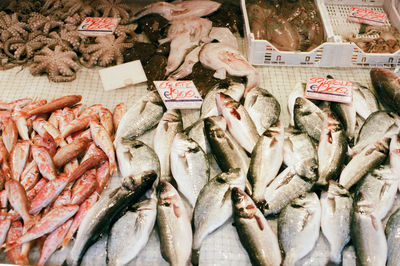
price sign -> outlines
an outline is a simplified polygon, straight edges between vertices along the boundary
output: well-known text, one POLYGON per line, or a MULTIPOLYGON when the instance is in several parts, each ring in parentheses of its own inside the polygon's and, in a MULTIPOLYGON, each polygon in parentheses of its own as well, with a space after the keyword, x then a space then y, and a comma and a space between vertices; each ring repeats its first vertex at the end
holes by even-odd
POLYGON ((352 81, 345 81, 323 78, 315 77, 311 77, 308 81, 306 86, 306 90, 305 94, 306 98, 331 101, 346 103, 351 103, 352 99, 352 81))
POLYGON ((202 104, 202 99, 197 89, 192 81, 153 81, 167 109, 199 109, 202 104))
POLYGON ((119 23, 120 19, 121 18, 97 17, 86 17, 85 19, 78 28, 78 32, 86 36, 102 36, 110 34, 112 34, 119 23))
POLYGON ((348 21, 366 24, 371 25, 381 26, 384 25, 387 18, 387 16, 385 12, 379 12, 361 8, 353 7, 352 8, 349 15, 347 19, 348 21))

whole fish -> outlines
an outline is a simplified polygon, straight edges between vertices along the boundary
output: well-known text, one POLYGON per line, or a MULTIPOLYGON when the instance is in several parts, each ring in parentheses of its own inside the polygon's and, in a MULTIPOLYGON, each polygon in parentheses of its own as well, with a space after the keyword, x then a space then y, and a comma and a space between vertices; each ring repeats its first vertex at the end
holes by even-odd
POLYGON ((177 188, 190 203, 194 207, 199 193, 204 186, 208 182, 210 173, 210 166, 205 153, 197 143, 182 133, 177 133, 174 138, 171 148, 170 158, 172 175, 177 184, 177 188))
POLYGON ((279 102, 276 99, 270 92, 264 89, 256 88, 247 94, 244 102, 244 106, 255 125, 257 129, 258 134, 261 135, 271 126, 275 124, 278 120, 280 115, 281 110, 279 102))
POLYGON ((34 187, 39 180, 39 170, 37 165, 35 161, 33 159, 31 162, 27 164, 24 170, 21 175, 21 180, 20 182, 23 187, 24 187, 25 191, 28 191, 34 187))
POLYGON ((85 151, 90 141, 88 139, 84 138, 74 139, 71 143, 59 148, 53 158, 54 164, 57 169, 61 167, 75 158, 84 151, 85 151))
POLYGON ((285 136, 283 149, 284 149, 283 156, 284 154, 283 161, 286 166, 290 166, 295 165, 305 160, 309 159, 313 159, 317 160, 317 152, 312 140, 307 134, 300 131, 292 127, 283 129, 285 136))
POLYGON ((343 163, 344 163, 346 157, 347 147, 347 143, 345 134, 341 126, 340 122, 328 114, 326 114, 324 121, 324 125, 319 142, 318 149, 318 175, 319 177, 316 183, 321 186, 325 186, 328 184, 328 180, 333 179, 338 176, 343 163))
POLYGON ((386 265, 387 255, 388 248, 384 230, 381 220, 375 217, 371 212, 370 206, 374 203, 365 198, 362 198, 363 194, 359 194, 361 199, 357 200, 352 216, 351 225, 351 238, 357 254, 358 261, 361 265, 382 266, 386 265))
POLYGON ((351 156, 360 152, 368 145, 382 139, 386 137, 390 137, 395 133, 397 133, 400 125, 400 117, 393 113, 384 111, 378 111, 371 114, 366 120, 362 126, 360 130, 356 141, 354 147, 351 148, 351 156), (375 134, 371 134, 372 131, 375 134))
MULTIPOLYGON (((157 177, 156 173, 152 172, 148 173, 141 173, 141 182, 136 182, 130 178, 124 178, 121 186, 107 194, 104 194, 100 200, 91 208, 83 219, 79 227, 75 241, 67 259, 67 264, 77 266, 80 262, 87 249, 88 249, 108 227, 112 222, 114 217, 120 213, 124 208, 136 202, 151 186, 154 181, 157 177)), ((135 177, 135 180, 139 180, 139 177, 135 177)))
POLYGON ((253 150, 247 175, 253 189, 252 194, 252 199, 257 203, 264 201, 265 197, 264 193, 267 186, 277 175, 283 161, 283 153, 284 137, 283 126, 279 127, 271 127, 264 132, 259 138, 254 149, 253 150))
POLYGON ((380 100, 391 108, 400 115, 400 79, 398 75, 388 69, 378 68, 373 68, 370 73, 372 83, 375 89, 380 100))
POLYGON ((88 174, 84 174, 82 177, 77 180, 72 188, 72 192, 70 204, 75 204, 79 205, 84 201, 96 190, 97 186, 97 181, 95 171, 92 173, 88 172, 88 174))
POLYGON ((32 154, 33 158, 35 161, 42 176, 48 180, 52 180, 55 179, 57 174, 55 166, 51 156, 50 155, 46 149, 42 147, 37 145, 33 145, 32 148, 32 154))
POLYGON ((117 105, 116 105, 113 111, 113 123, 115 131, 117 131, 119 124, 122 118, 126 112, 126 107, 125 103, 121 103, 117 105))
POLYGON ((353 100, 353 104, 356 110, 356 113, 364 119, 364 120, 367 119, 370 114, 374 112, 379 111, 379 105, 375 96, 369 89, 356 82, 353 82, 352 90, 353 100))
POLYGON ((33 100, 30 98, 22 98, 24 99, 20 99, 10 102, 6 102, 0 101, 0 110, 12 110, 18 107, 22 108, 31 103, 32 103, 33 100))
POLYGON ((120 171, 123 178, 128 177, 135 178, 136 176, 140 177, 140 173, 148 171, 154 171, 160 177, 160 163, 157 155, 153 149, 141 141, 135 140, 122 139, 120 143, 117 145, 116 150, 119 166, 120 171))
POLYGON ((11 119, 7 119, 7 120, 3 122, 2 131, 2 139, 4 144, 6 148, 9 153, 11 152, 13 147, 16 145, 18 138, 18 131, 16 126, 13 120, 11 119))
POLYGON ((99 117, 101 125, 102 125, 110 137, 113 135, 114 131, 113 118, 112 114, 109 109, 105 108, 106 107, 101 107, 99 111, 99 117))
POLYGON ((170 182, 171 180, 170 157, 171 147, 173 140, 175 136, 178 132, 182 132, 183 128, 181 113, 177 110, 167 110, 163 115, 161 120, 156 129, 153 141, 154 150, 158 156, 160 163, 161 171, 160 180, 170 182))
POLYGON ((209 91, 205 97, 203 101, 203 103, 201 107, 201 118, 204 118, 212 116, 216 116, 218 115, 218 111, 216 103, 216 95, 218 92, 222 92, 227 95, 231 97, 236 101, 239 102, 243 95, 245 89, 243 84, 241 83, 232 83, 228 88, 224 88, 216 87, 209 91))
POLYGON ((400 207, 396 212, 391 215, 388 221, 385 229, 388 245, 387 266, 392 266, 399 265, 400 263, 400 255, 399 251, 400 245, 400 239, 399 235, 400 229, 400 207))
POLYGON ((236 168, 218 175, 213 178, 204 186, 199 195, 194 209, 193 216, 194 233, 193 238, 193 243, 192 247, 193 251, 192 256, 192 260, 193 264, 198 264, 198 257, 201 245, 204 240, 207 236, 226 222, 233 214, 231 196, 230 194, 233 187, 237 187, 244 190, 245 184, 245 176, 240 169, 236 168))
POLYGON ((330 261, 336 264, 340 264, 342 257, 342 252, 344 247, 350 240, 350 225, 353 201, 352 197, 348 191, 340 185, 334 181, 330 181, 328 191, 326 192, 322 192, 320 201, 321 203, 321 229, 329 244, 329 257, 330 261))
POLYGON ((353 140, 355 136, 356 132, 355 130, 356 126, 356 110, 355 106, 354 101, 354 99, 352 103, 346 103, 332 102, 331 107, 334 112, 339 118, 344 128, 346 135, 347 136, 349 140, 353 140))
POLYGON ((378 167, 371 172, 365 175, 360 181, 356 193, 360 193, 372 203, 371 210, 371 214, 379 220, 381 220, 387 215, 391 208, 394 202, 396 195, 399 183, 399 178, 394 176, 391 170, 390 165, 386 164, 378 167))
MULTIPOLYGON (((249 159, 246 153, 236 142, 230 135, 229 133, 225 131, 223 126, 221 128, 221 121, 219 117, 209 117, 204 120, 204 124, 205 132, 213 154, 218 164, 222 171, 227 171, 232 168, 238 167, 244 172, 242 173, 247 173, 249 166, 249 159)), ((225 124, 222 122, 222 126, 225 124)))
POLYGON ((347 189, 349 189, 361 179, 365 174, 381 164, 385 160, 387 156, 388 150, 389 138, 385 138, 387 139, 380 140, 375 143, 369 145, 364 148, 360 153, 355 155, 342 171, 339 178, 339 183, 347 189))
POLYGON ((296 127, 307 134, 316 141, 319 141, 321 132, 323 127, 323 114, 321 110, 313 103, 309 100, 303 97, 297 97, 295 101, 294 108, 294 122, 296 127))
POLYGON ((159 232, 161 251, 164 258, 166 260, 172 265, 177 266, 182 265, 182 266, 186 265, 189 261, 191 253, 191 248, 189 244, 192 243, 192 229, 190 219, 187 214, 183 201, 173 186, 167 182, 160 182, 157 188, 158 195, 157 214, 157 224, 159 232))
POLYGON ((317 179, 317 164, 314 159, 310 159, 300 163, 300 164, 288 167, 275 178, 265 190, 265 199, 264 203, 261 207, 265 215, 274 215, 278 213, 294 199, 307 192, 311 189, 317 179))
POLYGON ((57 145, 54 140, 52 136, 49 133, 45 132, 44 132, 43 136, 37 135, 33 138, 33 142, 34 144, 45 148, 53 158, 57 151, 57 145))
POLYGON ((289 95, 287 99, 287 108, 289 112, 290 118, 290 124, 291 126, 295 126, 294 117, 294 106, 297 98, 300 97, 304 97, 304 93, 306 85, 306 83, 299 82, 295 84, 295 86, 292 91, 289 95))
POLYGON ((161 100, 157 92, 149 92, 147 95, 140 99, 138 103, 134 104, 131 108, 130 107, 120 121, 117 131, 115 135, 115 141, 123 137, 131 138, 135 138, 143 134, 158 124, 164 112, 164 108, 161 100))
POLYGON ((308 254, 313 249, 316 242, 318 240, 321 215, 321 208, 318 197, 315 193, 306 193, 306 194, 296 199, 285 208, 282 211, 279 217, 278 224, 278 234, 281 245, 285 253, 285 257, 282 265, 295 265, 296 262, 308 254))
POLYGON ((256 126, 247 112, 243 105, 233 99, 229 96, 223 93, 218 92, 216 95, 217 108, 219 113, 223 115, 223 116, 227 122, 227 126, 228 130, 239 144, 248 152, 251 153, 259 137, 256 126))
POLYGON ((107 160, 107 156, 100 150, 101 154, 96 154, 90 157, 81 163, 76 169, 72 171, 69 175, 70 182, 74 181, 80 177, 87 171, 95 167, 96 167, 102 163, 106 160, 107 160))
POLYGON ((64 96, 60 98, 54 100, 41 106, 29 111, 26 116, 31 116, 39 114, 48 113, 52 112, 58 109, 63 109, 61 108, 72 106, 77 103, 82 99, 82 95, 71 95, 67 96, 64 96))
POLYGON ((5 189, 6 189, 9 201, 14 210, 21 216, 24 222, 24 225, 25 229, 29 229, 33 224, 34 222, 33 218, 29 213, 29 202, 27 199, 25 191, 21 184, 18 181, 11 179, 7 181, 6 182, 5 189))
POLYGON ((234 186, 231 193, 233 206, 233 215, 236 227, 241 243, 246 250, 251 260, 253 265, 280 265, 281 261, 281 254, 277 236, 273 231, 264 216, 251 199, 245 192, 234 186))
MULTIPOLYGON (((23 255, 22 250, 22 246, 19 246, 7 251, 6 250, 6 255, 7 259, 11 261, 13 263, 19 265, 30 265, 28 257, 23 255)), ((12 222, 7 235, 6 240, 6 244, 8 245, 12 243, 21 237, 23 233, 23 226, 21 222, 22 221, 17 220, 17 221, 12 222)))
POLYGON ((139 203, 133 206, 133 210, 130 210, 117 221, 112 227, 110 231, 107 247, 107 253, 109 264, 118 266, 127 264, 136 257, 145 246, 153 229, 156 220, 157 212, 157 200, 154 198, 150 198, 139 203))
POLYGON ((18 108, 17 108, 13 110, 12 117, 18 130, 18 133, 20 137, 24 140, 29 140, 29 132, 26 118, 25 117, 23 111, 18 108))
POLYGON ((18 141, 14 147, 10 154, 10 159, 11 175, 14 180, 19 181, 22 173, 25 167, 30 151, 30 142, 26 140, 22 140, 24 141, 18 141))

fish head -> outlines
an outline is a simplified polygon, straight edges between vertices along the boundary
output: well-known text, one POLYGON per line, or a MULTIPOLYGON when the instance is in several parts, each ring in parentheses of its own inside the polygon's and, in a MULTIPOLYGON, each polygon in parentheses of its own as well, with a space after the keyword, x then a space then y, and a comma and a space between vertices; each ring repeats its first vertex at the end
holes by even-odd
POLYGON ((132 191, 137 187, 143 183, 151 182, 151 183, 155 181, 157 177, 158 176, 156 172, 152 170, 148 171, 145 171, 138 174, 134 176, 128 176, 123 179, 122 183, 122 187, 125 189, 132 191))
POLYGON ((214 138, 223 138, 225 135, 226 125, 225 118, 224 120, 223 117, 217 116, 212 117, 208 117, 204 120, 204 124, 205 132, 208 132, 209 135, 214 138), (220 120, 220 122, 222 118, 224 122, 223 125, 225 125, 225 129, 221 128, 217 123, 216 120, 220 120))
POLYGON ((359 191, 359 192, 355 194, 354 201, 355 205, 354 208, 355 212, 358 212, 363 214, 370 215, 376 208, 376 207, 373 202, 373 200, 369 198, 367 194, 361 191, 359 191))
POLYGON ((199 147, 197 143, 186 135, 182 133, 178 132, 175 136, 172 145, 174 150, 175 148, 176 150, 179 155, 179 156, 184 157, 186 153, 194 153, 198 152, 200 148, 199 147))
POLYGON ((318 165, 315 159, 313 158, 309 158, 304 160, 303 160, 295 165, 294 164, 294 169, 296 173, 297 174, 302 178, 306 180, 311 182, 315 181, 318 177, 318 165))
POLYGON ((255 216, 256 212, 257 209, 255 205, 246 193, 241 189, 235 186, 232 190, 231 194, 232 200, 234 206, 234 210, 240 217, 245 218, 252 218, 255 216))
POLYGON ((334 196, 346 197, 350 197, 350 194, 348 190, 337 182, 333 180, 329 180, 328 194, 334 196))
POLYGON ((175 203, 178 199, 178 195, 176 190, 169 182, 163 181, 165 182, 160 182, 157 187, 157 192, 159 200, 158 203, 160 205, 168 207, 175 203))
POLYGON ((230 109, 237 108, 239 104, 233 98, 226 94, 222 92, 218 92, 215 97, 216 97, 216 101, 217 109, 219 114, 222 114, 223 110, 227 108, 230 109))
POLYGON ((228 183, 231 188, 236 187, 243 188, 244 190, 245 179, 246 181, 246 175, 245 175, 243 170, 239 168, 235 168, 233 169, 229 169, 229 171, 228 172, 224 172, 219 175, 217 179, 217 182, 222 183, 228 183))

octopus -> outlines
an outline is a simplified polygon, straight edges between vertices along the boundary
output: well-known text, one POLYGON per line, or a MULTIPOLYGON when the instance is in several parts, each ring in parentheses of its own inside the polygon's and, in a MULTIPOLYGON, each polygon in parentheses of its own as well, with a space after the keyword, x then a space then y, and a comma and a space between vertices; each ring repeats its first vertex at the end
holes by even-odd
POLYGON ((97 5, 97 10, 101 13, 102 17, 110 17, 121 18, 120 23, 123 24, 127 23, 129 19, 131 16, 131 10, 129 6, 129 5, 122 3, 122 0, 100 0, 100 1, 97 5))
POLYGON ((62 82, 71 81, 76 78, 76 72, 81 68, 75 61, 77 57, 76 53, 72 51, 64 51, 61 46, 56 46, 53 50, 48 47, 43 48, 39 53, 35 55, 33 59, 34 63, 30 68, 31 75, 39 75, 43 73, 47 73, 50 81, 57 82, 62 82))
POLYGON ((0 38, 3 42, 7 40, 8 38, 13 37, 17 37, 26 38, 28 34, 29 27, 28 24, 20 21, 16 13, 11 14, 7 14, 1 11, 0 16, 0 29, 1 33, 0 38))
POLYGON ((80 61, 84 66, 89 67, 93 67, 96 63, 100 66, 108 66, 114 63, 119 64, 123 63, 123 51, 128 48, 132 48, 133 44, 129 42, 127 42, 124 36, 117 37, 117 38, 113 35, 102 36, 96 37, 94 44, 81 44, 79 49, 82 54, 80 61))
POLYGON ((66 17, 64 20, 65 25, 63 26, 70 31, 75 31, 79 25, 80 25, 84 18, 79 15, 80 14, 75 13, 74 15, 66 17))
POLYGON ((46 34, 47 34, 52 30, 56 28, 58 28, 64 25, 65 24, 61 21, 57 21, 53 19, 53 18, 49 16, 45 16, 39 13, 33 12, 35 13, 31 13, 28 22, 29 25, 33 31, 41 31, 46 34))
POLYGON ((52 44, 49 46, 60 46, 65 50, 71 50, 73 49, 77 51, 80 45, 82 37, 77 31, 70 31, 65 28, 64 28, 57 32, 55 31, 50 33, 49 36, 52 40, 52 44))
POLYGON ((60 12, 63 6, 62 0, 46 0, 41 9, 41 13, 42 13, 45 15, 54 14, 60 12))
POLYGON ((73 16, 76 14, 80 16, 81 18, 86 17, 96 17, 98 16, 97 12, 93 7, 92 2, 93 4, 93 1, 81 0, 68 0, 70 1, 65 1, 65 7, 64 5, 65 10, 67 10, 65 14, 67 16, 73 16))
POLYGON ((26 15, 32 12, 36 12, 39 11, 42 5, 41 1, 39 0, 15 0, 13 1, 9 1, 8 5, 5 8, 4 6, 4 10, 8 10, 12 12, 19 12, 24 15, 26 15))
POLYGON ((118 25, 113 33, 118 37, 122 36, 126 38, 126 42, 133 42, 137 39, 137 35, 135 33, 136 25, 132 24, 128 24, 130 25, 118 25))

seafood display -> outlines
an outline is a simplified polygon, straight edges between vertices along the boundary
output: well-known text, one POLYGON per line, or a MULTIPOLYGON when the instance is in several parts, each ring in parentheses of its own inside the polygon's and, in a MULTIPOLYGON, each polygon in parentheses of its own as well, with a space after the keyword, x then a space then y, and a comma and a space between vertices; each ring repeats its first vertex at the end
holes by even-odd
POLYGON ((324 40, 324 31, 321 18, 314 1, 310 0, 298 0, 292 1, 288 0, 280 1, 262 1, 252 0, 246 2, 246 7, 249 19, 250 29, 256 39, 261 40, 267 40, 279 50, 284 51, 310 51, 320 45, 324 40))

